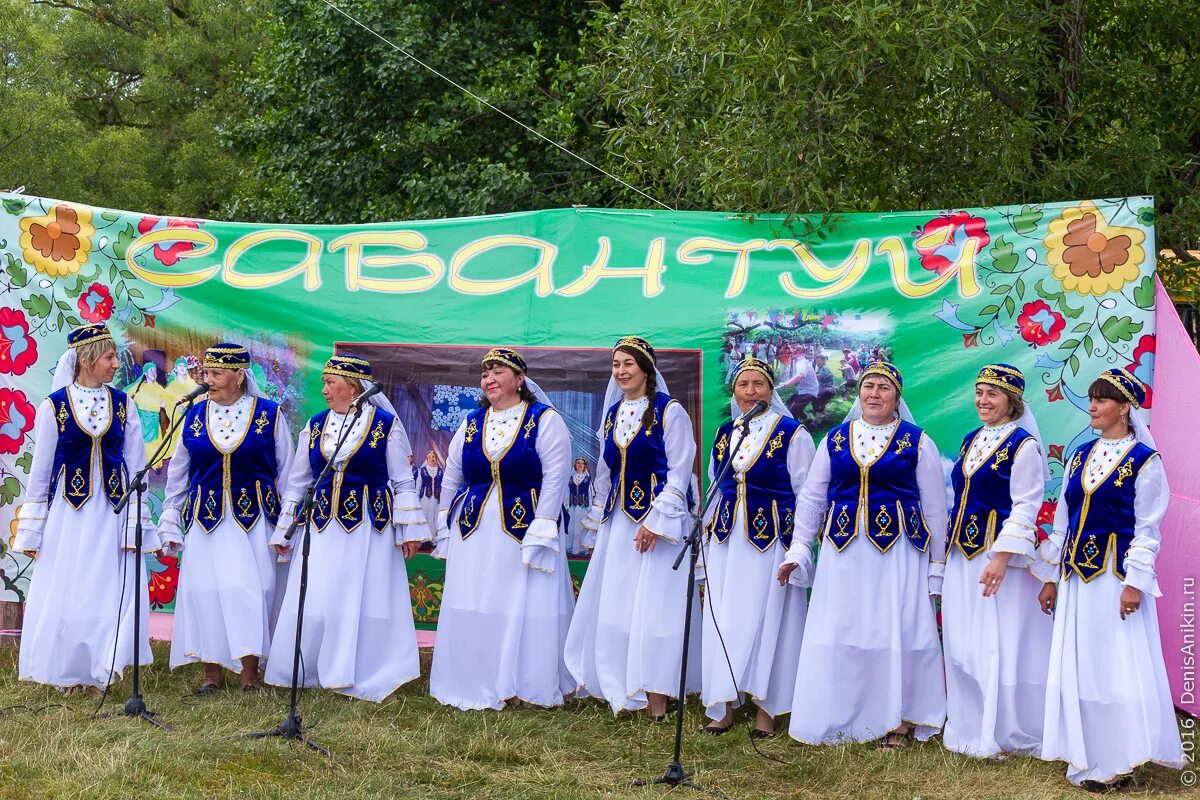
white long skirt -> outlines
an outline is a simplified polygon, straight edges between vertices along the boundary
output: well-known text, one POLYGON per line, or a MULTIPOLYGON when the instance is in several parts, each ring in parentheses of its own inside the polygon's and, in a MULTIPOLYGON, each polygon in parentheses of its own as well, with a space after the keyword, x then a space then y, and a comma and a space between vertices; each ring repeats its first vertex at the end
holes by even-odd
POLYGON ((422 512, 426 519, 430 531, 437 531, 438 500, 434 497, 422 497, 419 498, 419 505, 422 512))
POLYGON ((589 507, 585 506, 567 506, 568 511, 567 538, 567 553, 574 555, 585 555, 587 551, 584 538, 587 532, 583 525, 583 521, 588 517, 589 507))
MULTIPOLYGON (((635 537, 639 526, 618 510, 601 526, 568 633, 565 651, 566 664, 577 684, 580 696, 602 696, 616 713, 648 706, 647 692, 660 693, 674 698, 678 694, 687 589, 687 558, 677 572, 671 568, 681 545, 658 541, 653 551, 643 554, 635 549, 635 537)), ((701 686, 700 663, 700 607, 697 590, 694 594, 687 692, 697 692, 701 686)))
POLYGON ((274 597, 276 555, 268 546, 269 533, 267 519, 263 515, 247 533, 227 514, 210 534, 194 523, 186 536, 186 547, 181 560, 179 590, 176 604, 170 661, 172 669, 196 661, 220 664, 234 671, 241 670, 240 659, 244 656, 266 657, 269 652, 271 619, 274 597))
POLYGON ((500 529, 499 507, 496 493, 490 494, 477 530, 464 540, 454 524, 452 528, 430 678, 430 694, 441 703, 466 710, 489 708, 499 710, 512 698, 542 706, 558 706, 575 685, 563 661, 563 649, 575 602, 565 553, 558 553, 553 574, 533 569, 522 564, 521 544, 500 529))
POLYGON ((942 617, 947 685, 947 719, 942 743, 950 750, 977 757, 989 757, 1001 753, 1036 754, 1041 746, 1047 675, 1053 624, 1051 618, 1039 611, 1038 595, 1043 585, 1026 569, 1009 566, 997 595, 985 599, 979 579, 990 558, 985 552, 970 560, 955 552, 948 557, 943 588, 942 617))
POLYGON ((839 553, 826 541, 819 555, 800 654, 789 734, 798 741, 813 744, 872 741, 907 722, 914 726, 915 737, 924 742, 945 724, 946 700, 942 658, 933 603, 928 594, 928 553, 920 553, 906 541, 898 541, 884 555, 861 532, 839 553))
MULTIPOLYGON (((419 676, 419 662, 407 573, 401 549, 397 547, 391 525, 379 534, 365 521, 350 534, 334 519, 320 532, 313 528, 301 646, 301 684, 306 687, 320 687, 365 700, 381 702, 402 685, 419 676)), ((292 565, 271 648, 275 656, 268 661, 265 678, 271 685, 290 686, 301 570, 301 541, 299 532, 293 542, 292 565)))
MULTIPOLYGON (((61 490, 50 506, 26 601, 19 656, 19 679, 62 687, 82 685, 101 687, 120 679, 125 668, 133 664, 135 566, 135 553, 121 550, 125 530, 124 515, 117 517, 107 499, 95 492, 77 512, 62 499, 61 490)), ((148 572, 142 564, 140 585, 140 665, 147 666, 154 661, 149 642, 149 617, 148 572)), ((101 486, 98 468, 93 475, 93 487, 101 486)))
POLYGON ((723 544, 711 537, 705 546, 706 574, 705 608, 703 614, 702 701, 711 720, 722 719, 728 702, 739 706, 746 695, 773 718, 791 710, 807 608, 807 590, 793 585, 780 586, 774 577, 787 552, 779 540, 763 553, 747 541, 740 505, 729 537, 723 544), (736 691, 732 677, 736 675, 736 691))
POLYGON ((1155 599, 1143 592, 1140 610, 1122 620, 1119 615, 1119 600, 1123 587, 1116 575, 1106 571, 1085 585, 1076 575, 1060 583, 1054 620, 1045 710, 1042 758, 1068 762, 1067 779, 1077 784, 1084 780, 1108 782, 1149 761, 1173 768, 1183 768, 1184 757, 1162 653, 1155 599))

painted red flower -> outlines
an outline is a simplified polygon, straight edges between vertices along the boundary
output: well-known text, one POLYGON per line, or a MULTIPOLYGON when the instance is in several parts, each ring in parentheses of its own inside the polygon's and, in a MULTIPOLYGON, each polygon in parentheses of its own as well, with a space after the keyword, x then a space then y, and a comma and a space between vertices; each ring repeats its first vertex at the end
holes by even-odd
POLYGON ((1152 408, 1153 391, 1150 385, 1153 375, 1156 347, 1156 339, 1154 334, 1146 334, 1141 337, 1133 352, 1133 362, 1125 367, 1147 386, 1146 400, 1143 407, 1152 408))
POLYGON ((148 560, 149 584, 149 601, 152 609, 160 609, 165 607, 175 600, 178 586, 179 570, 178 557, 161 555, 148 560))
POLYGON ((981 330, 977 329, 970 332, 962 334, 965 348, 972 348, 980 346, 979 345, 978 341, 981 330))
POLYGON ((1039 299, 1024 305, 1022 312, 1017 319, 1017 329, 1023 339, 1035 347, 1044 346, 1059 339, 1066 323, 1063 315, 1055 311, 1044 301, 1039 299))
POLYGON ((914 245, 919 255, 920 263, 924 269, 941 274, 950 270, 958 263, 968 243, 975 242, 974 253, 980 253, 991 241, 986 229, 986 221, 981 217, 974 217, 965 211, 944 212, 913 232, 915 239, 914 245))
POLYGON ((1036 518, 1035 525, 1037 538, 1039 543, 1048 538, 1053 531, 1053 524, 1056 507, 1056 502, 1052 500, 1048 501, 1043 501, 1036 518))
POLYGON ((20 450, 27 434, 34 425, 35 409, 22 391, 8 388, 0 388, 0 453, 15 454, 20 450))
MULTIPOLYGON (((147 216, 140 220, 137 226, 139 233, 143 235, 155 231, 170 228, 185 228, 198 229, 200 224, 191 220, 151 216, 147 216)), ((192 242, 176 242, 167 247, 160 245, 155 245, 152 251, 153 257, 165 266, 173 266, 178 262, 182 255, 191 251, 195 246, 192 242)))
POLYGON ((92 323, 104 322, 112 316, 113 308, 113 298, 108 287, 98 282, 94 282, 83 291, 77 300, 77 304, 82 318, 92 323))
POLYGON ((1065 396, 1062 390, 1061 382, 1057 382, 1046 391, 1049 402, 1055 402, 1064 400, 1065 396))
POLYGON ((1064 458, 1064 454, 1065 446, 1061 444, 1050 444, 1048 447, 1048 456, 1050 460, 1054 460, 1060 463, 1065 463, 1064 458))
POLYGON ((0 307, 0 373, 10 373, 16 375, 21 375, 36 362, 38 356, 36 342, 29 332, 29 325, 24 312, 19 309, 0 307))

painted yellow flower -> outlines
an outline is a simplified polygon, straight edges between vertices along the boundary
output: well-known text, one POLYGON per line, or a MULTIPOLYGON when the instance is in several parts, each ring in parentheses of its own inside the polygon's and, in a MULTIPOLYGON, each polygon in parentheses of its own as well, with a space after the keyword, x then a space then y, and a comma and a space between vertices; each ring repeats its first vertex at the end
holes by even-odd
POLYGON ((18 518, 22 506, 18 505, 10 522, 10 535, 8 538, 8 547, 11 551, 15 542, 18 528, 18 518))
POLYGON ((1138 228, 1110 225, 1093 202, 1085 201, 1078 206, 1066 208, 1059 217, 1050 222, 1045 243, 1048 261, 1054 275, 1060 282, 1064 290, 1084 295, 1101 295, 1118 291, 1128 283, 1138 279, 1145 252, 1141 245, 1144 241, 1144 232, 1138 228))
POLYGON ((64 277, 78 272, 87 261, 91 250, 91 237, 95 230, 92 224, 91 210, 58 203, 46 215, 21 218, 20 223, 21 232, 19 240, 24 260, 36 269, 52 278, 64 277))

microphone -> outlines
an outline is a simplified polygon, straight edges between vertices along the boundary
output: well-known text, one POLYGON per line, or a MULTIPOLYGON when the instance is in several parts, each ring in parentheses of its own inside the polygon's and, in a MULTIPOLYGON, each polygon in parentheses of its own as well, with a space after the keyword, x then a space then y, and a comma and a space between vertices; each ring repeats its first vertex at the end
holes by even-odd
POLYGON ((383 391, 382 385, 378 382, 371 382, 365 390, 356 397, 352 404, 356 409, 361 410, 364 404, 372 397, 383 391))
POLYGON ((769 404, 765 401, 759 401, 754 406, 735 421, 734 427, 744 427, 753 419, 765 413, 769 409, 769 404))
POLYGON ((178 400, 175 405, 177 407, 186 403, 190 403, 208 391, 210 387, 207 383, 201 382, 193 390, 183 397, 178 400))

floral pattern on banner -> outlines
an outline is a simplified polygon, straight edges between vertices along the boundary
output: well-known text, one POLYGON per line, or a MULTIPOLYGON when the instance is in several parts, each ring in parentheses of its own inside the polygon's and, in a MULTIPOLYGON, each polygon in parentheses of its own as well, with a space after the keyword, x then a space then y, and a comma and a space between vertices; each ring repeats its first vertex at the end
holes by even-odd
MULTIPOLYGON (((977 237, 988 236, 991 245, 975 260, 981 293, 969 302, 945 300, 934 316, 958 332, 965 348, 1003 347, 1021 340, 1037 353, 1032 369, 1026 368, 1026 399, 1050 403, 1067 402, 1085 411, 1087 388, 1103 368, 1125 367, 1149 382, 1154 362, 1154 336, 1145 327, 1152 323, 1155 297, 1152 231, 1155 215, 1146 197, 1052 205, 1024 205, 1018 209, 990 209, 1003 217, 1004 227, 991 222, 991 230, 974 229, 977 237)), ((1052 470, 1061 475, 1063 458, 1091 434, 1085 427, 1070 442, 1051 446, 1048 454, 1052 470)), ((945 223, 941 214, 919 230, 945 223)))
MULTIPOLYGON (((48 390, 54 366, 66 346, 65 332, 84 323, 105 323, 111 325, 121 353, 127 351, 129 339, 124 335, 134 326, 154 327, 156 313, 179 301, 174 292, 147 285, 125 264, 127 251, 142 231, 164 227, 199 227, 192 221, 137 216, 44 199, 8 196, 0 208, 0 318, 0 376, 22 376, 21 389, 0 387, 0 520, 9 522, 10 534, 14 533, 16 502, 23 494, 32 463, 33 430, 36 405, 48 390)), ((7 536, 0 539, 0 600, 23 601, 32 562, 22 554, 13 553, 7 536)), ((155 608, 171 603, 178 581, 177 565, 147 558, 155 608)), ((165 265, 175 264, 190 245, 150 249, 137 259, 151 258, 165 265)))

